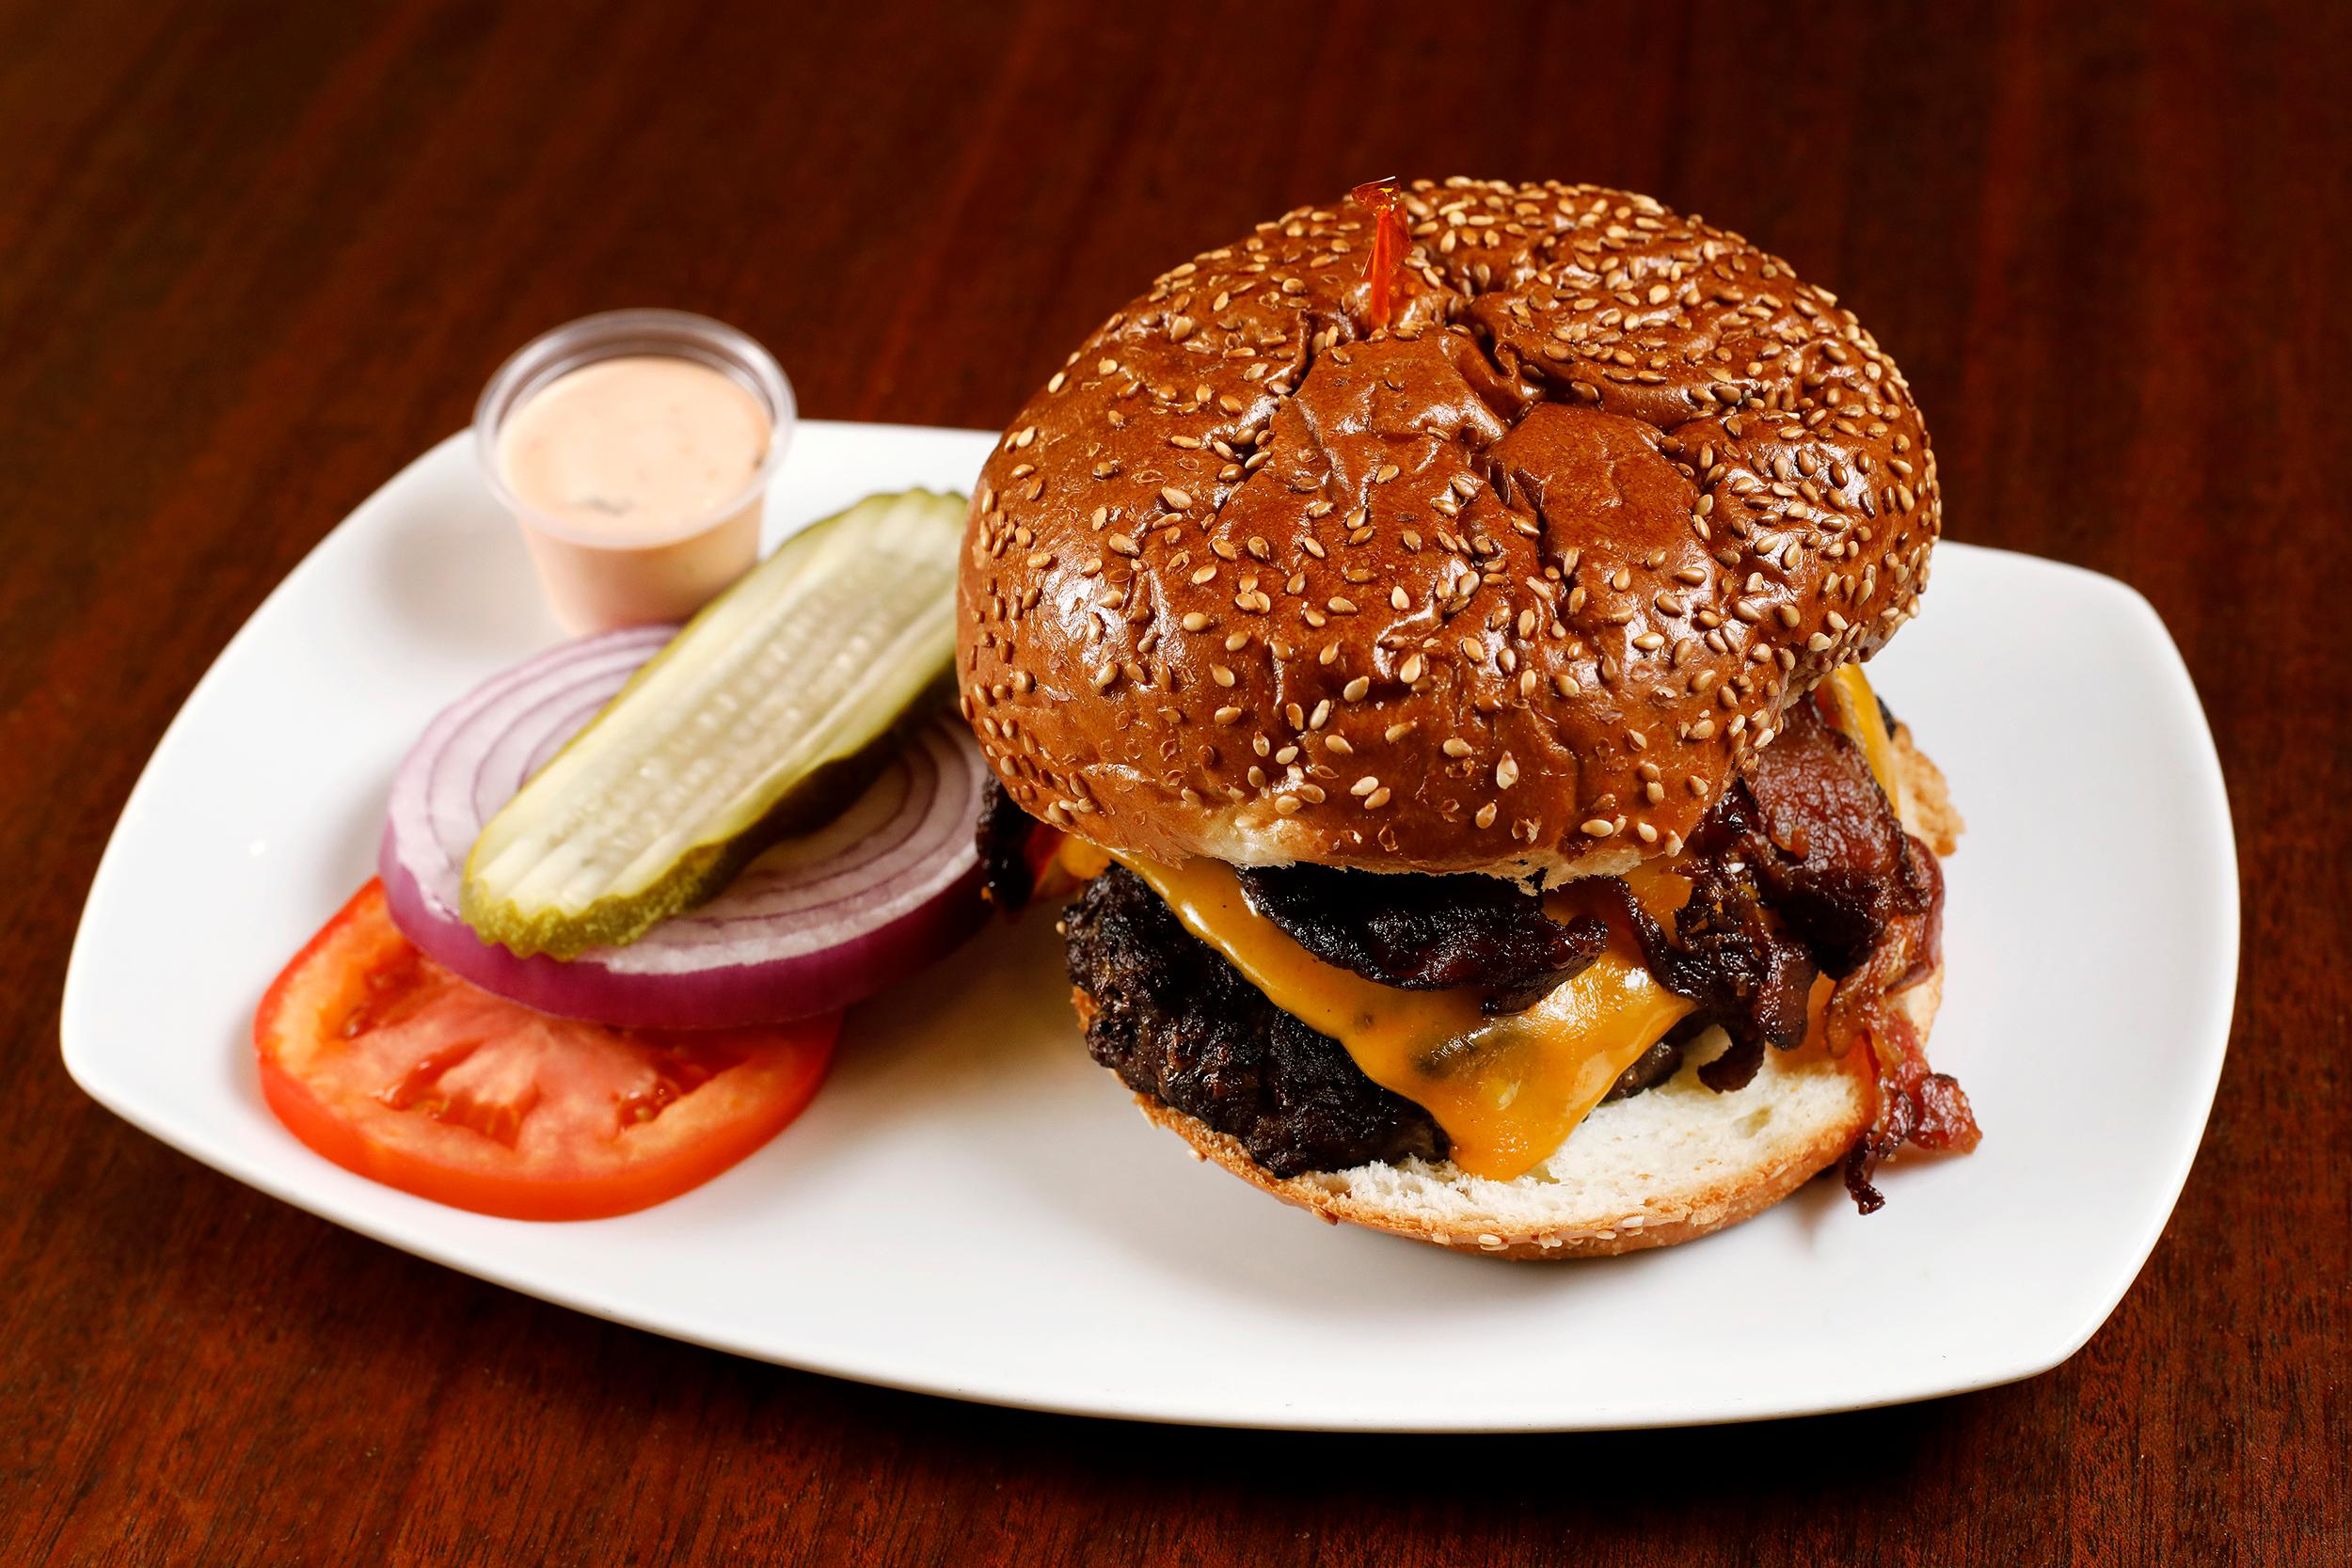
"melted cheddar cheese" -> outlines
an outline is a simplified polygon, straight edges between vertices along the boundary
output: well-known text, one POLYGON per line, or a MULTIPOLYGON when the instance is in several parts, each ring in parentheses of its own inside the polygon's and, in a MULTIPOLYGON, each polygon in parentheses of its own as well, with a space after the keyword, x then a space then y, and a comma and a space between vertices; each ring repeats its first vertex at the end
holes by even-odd
MULTIPOLYGON (((1594 963, 1523 1012, 1486 1018, 1474 992, 1409 991, 1385 986, 1321 961, 1248 906, 1232 869, 1220 862, 1197 858, 1173 866, 1123 856, 1121 861, 1152 885, 1189 931, 1217 950, 1276 1006, 1340 1042, 1370 1079, 1425 1108, 1449 1136, 1454 1163, 1472 1175, 1510 1180, 1553 1154, 1625 1070, 1693 1007, 1651 978, 1630 932, 1613 921, 1610 944, 1594 963)), ((1663 877, 1655 879, 1658 903, 1670 910, 1681 897, 1663 877)))
POLYGON ((1858 746, 1867 766, 1891 801, 1899 801, 1893 743, 1877 698, 1858 666, 1849 663, 1833 672, 1819 689, 1826 697, 1832 725, 1858 746))

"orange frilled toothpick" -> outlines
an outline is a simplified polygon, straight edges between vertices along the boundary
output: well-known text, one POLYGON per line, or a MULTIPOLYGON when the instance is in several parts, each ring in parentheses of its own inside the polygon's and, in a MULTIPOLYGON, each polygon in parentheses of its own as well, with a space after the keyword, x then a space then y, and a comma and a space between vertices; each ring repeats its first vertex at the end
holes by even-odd
POLYGON ((1370 289, 1369 318, 1375 329, 1388 326, 1392 313, 1394 278, 1406 248, 1406 230, 1402 215, 1397 209, 1399 195, 1394 176, 1357 185, 1351 192, 1351 199, 1374 215, 1374 233, 1364 278, 1370 289))

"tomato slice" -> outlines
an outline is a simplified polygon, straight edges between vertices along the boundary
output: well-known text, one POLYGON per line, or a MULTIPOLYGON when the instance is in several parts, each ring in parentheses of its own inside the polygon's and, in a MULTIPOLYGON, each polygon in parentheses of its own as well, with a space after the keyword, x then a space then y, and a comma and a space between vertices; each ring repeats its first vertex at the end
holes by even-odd
POLYGON ((552 1017, 481 990, 422 954, 391 924, 380 882, 371 879, 294 958, 263 996, 254 1028, 262 1092, 274 1114, 305 1144, 332 1162, 375 1180, 458 1208, 519 1219, 591 1219, 642 1210, 703 1183, 744 1158, 786 1127, 814 1097, 831 1063, 840 1013, 760 1029, 664 1031, 612 1028, 552 1017))

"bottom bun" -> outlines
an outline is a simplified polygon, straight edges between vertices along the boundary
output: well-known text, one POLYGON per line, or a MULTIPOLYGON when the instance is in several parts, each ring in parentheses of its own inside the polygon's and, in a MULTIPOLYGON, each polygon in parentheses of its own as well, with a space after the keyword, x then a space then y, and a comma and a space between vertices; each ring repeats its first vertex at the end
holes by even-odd
MULTIPOLYGON (((1862 1050, 1836 1059, 1819 1047, 1769 1053, 1750 1085, 1720 1094, 1699 1084, 1695 1069, 1727 1043, 1718 1029, 1695 1041, 1675 1077, 1643 1093, 1599 1107, 1535 1170, 1506 1182, 1470 1176, 1450 1162, 1409 1161, 1277 1179, 1252 1161, 1237 1140, 1140 1095, 1144 1115, 1187 1140, 1196 1151, 1274 1196, 1323 1215, 1420 1241, 1528 1260, 1610 1255, 1691 1240, 1754 1216, 1836 1162, 1866 1128, 1871 1108, 1870 1064, 1862 1050)), ((1940 994, 1940 970, 1897 1000, 1924 1036, 1940 994)))
MULTIPOLYGON (((1448 1161, 1381 1163, 1279 1180, 1256 1164, 1238 1141, 1144 1096, 1136 1099, 1146 1117, 1184 1137, 1197 1152, 1277 1197, 1322 1215, 1422 1242, 1520 1259, 1549 1259, 1611 1255, 1692 1240, 1760 1213, 1838 1160, 1868 1124, 1873 1096, 1869 1058, 1860 1050, 1834 1058, 1819 1045, 1768 1053, 1753 1082, 1740 1090, 1719 1094, 1699 1084, 1695 1070, 1728 1043, 1715 1029, 1687 1048, 1683 1067, 1663 1085, 1595 1109, 1552 1157, 1508 1182, 1471 1176, 1448 1161)), ((1941 854, 1949 854, 1961 826, 1938 769, 1898 729, 1899 814, 1941 854)), ((1941 966, 1895 999, 1925 1043, 1941 998, 1941 966)))

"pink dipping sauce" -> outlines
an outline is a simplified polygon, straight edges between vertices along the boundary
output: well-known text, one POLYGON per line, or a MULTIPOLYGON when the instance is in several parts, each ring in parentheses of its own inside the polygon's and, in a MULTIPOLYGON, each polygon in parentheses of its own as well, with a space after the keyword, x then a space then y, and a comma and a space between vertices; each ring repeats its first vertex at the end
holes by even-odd
POLYGON ((718 324, 672 312, 636 311, 593 317, 561 329, 523 351, 485 393, 481 434, 495 487, 516 513, 556 620, 574 633, 686 618, 747 571, 756 559, 766 484, 792 417, 788 385, 779 400, 760 371, 774 364, 754 343, 718 324), (743 365, 762 391, 699 357, 665 352, 659 328, 723 334, 733 343, 695 343, 702 352, 742 345, 759 363, 743 365), (585 348, 550 374, 516 372, 544 345, 585 348))

